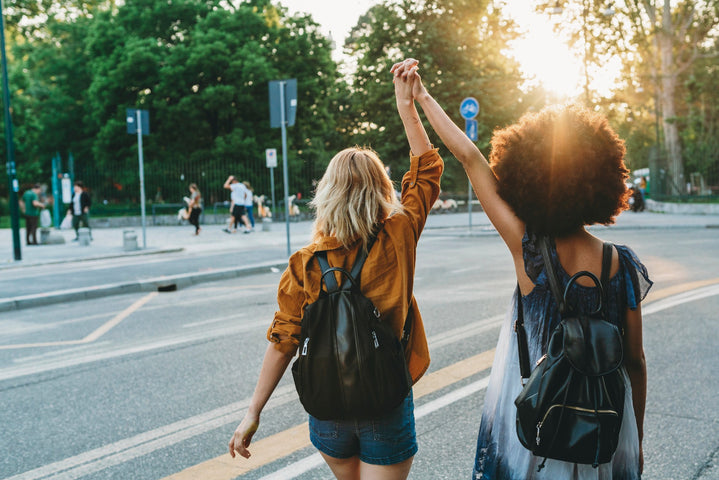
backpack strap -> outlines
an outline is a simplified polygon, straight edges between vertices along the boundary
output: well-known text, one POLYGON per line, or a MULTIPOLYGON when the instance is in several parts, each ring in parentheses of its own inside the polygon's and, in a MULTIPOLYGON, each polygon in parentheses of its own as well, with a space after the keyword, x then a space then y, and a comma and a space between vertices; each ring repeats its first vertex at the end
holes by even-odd
POLYGON ((358 288, 360 287, 361 283, 360 284, 361 271, 366 260, 370 250, 375 242, 377 236, 373 236, 369 239, 366 250, 360 246, 360 248, 355 263, 350 272, 351 280, 348 278, 341 287, 344 289, 348 289, 354 284, 358 288))
POLYGON ((343 273, 347 278, 342 285, 341 289, 349 289, 353 286, 360 287, 360 279, 361 271, 366 260, 370 249, 371 249, 377 237, 373 236, 369 241, 366 249, 360 247, 355 263, 350 272, 337 267, 331 267, 327 258, 327 251, 317 251, 313 254, 316 257, 321 270, 322 279, 327 287, 328 292, 332 292, 340 288, 334 274, 327 274, 330 272, 339 271, 343 273))
POLYGON ((601 269, 600 281, 603 293, 602 304, 605 309, 607 306, 607 295, 610 278, 611 267, 613 251, 613 244, 609 242, 604 242, 603 247, 602 270, 601 269))
POLYGON ((548 236, 542 236, 540 239, 540 248, 550 288, 559 308, 560 313, 564 313, 565 307, 564 297, 560 289, 558 280, 551 260, 550 247, 550 240, 548 236))
POLYGON ((334 273, 327 274, 336 270, 336 269, 330 267, 327 258, 327 251, 317 251, 313 254, 316 257, 321 270, 321 281, 325 281, 324 282, 327 288, 328 292, 332 292, 338 289, 338 284, 335 277, 334 273))
POLYGON ((517 344, 519 360, 520 375, 524 384, 524 379, 528 379, 530 377, 531 373, 529 358, 528 344, 526 330, 524 324, 523 308, 519 284, 517 284, 516 292, 517 304, 517 319, 514 326, 515 331, 517 335, 517 344))

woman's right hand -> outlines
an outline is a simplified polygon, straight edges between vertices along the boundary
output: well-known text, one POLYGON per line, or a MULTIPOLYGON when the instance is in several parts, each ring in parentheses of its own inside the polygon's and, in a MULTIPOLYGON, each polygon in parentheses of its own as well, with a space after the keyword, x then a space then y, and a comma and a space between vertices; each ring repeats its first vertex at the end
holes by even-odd
POLYGON ((393 65, 390 72, 394 74, 395 89, 397 95, 397 83, 400 82, 402 86, 410 86, 409 92, 405 92, 403 88, 399 93, 403 94, 403 98, 414 100, 427 93, 421 81, 421 77, 418 73, 418 59, 409 58, 393 65))
POLYGON ((247 449, 251 442, 253 436, 256 432, 259 426, 259 417, 252 415, 248 412, 236 429, 229 443, 229 449, 231 457, 235 458, 236 452, 245 458, 249 458, 251 454, 247 449))

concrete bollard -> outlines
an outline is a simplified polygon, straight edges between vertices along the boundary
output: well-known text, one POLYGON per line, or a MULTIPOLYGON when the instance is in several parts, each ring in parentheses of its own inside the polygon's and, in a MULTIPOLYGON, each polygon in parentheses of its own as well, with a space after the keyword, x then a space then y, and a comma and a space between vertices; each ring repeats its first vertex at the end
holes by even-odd
POLYGON ((133 251, 139 249, 137 240, 137 236, 133 230, 123 230, 123 251, 133 251))
POLYGON ((89 246, 91 241, 90 234, 90 229, 85 227, 78 229, 78 244, 82 246, 89 246))
POLYGON ((272 219, 269 217, 265 217, 263 218, 262 219, 262 231, 268 232, 271 231, 272 219))
POLYGON ((59 233, 53 231, 49 228, 40 228, 40 243, 44 245, 57 244, 65 244, 65 237, 59 233))

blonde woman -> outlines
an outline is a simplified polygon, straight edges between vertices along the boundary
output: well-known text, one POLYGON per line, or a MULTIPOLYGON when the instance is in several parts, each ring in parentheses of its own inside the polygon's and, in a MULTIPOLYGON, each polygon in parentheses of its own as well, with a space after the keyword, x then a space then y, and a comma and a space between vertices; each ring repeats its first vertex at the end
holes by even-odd
MULTIPOLYGON (((258 427, 262 410, 297 350, 304 307, 317 300, 321 289, 320 268, 313 258, 316 251, 326 251, 330 265, 350 270, 360 249, 365 249, 372 236, 376 238, 362 271, 362 292, 376 305, 399 339, 407 317, 413 322, 407 349, 408 367, 414 383, 424 374, 429 364, 428 346, 420 314, 412 293, 417 243, 430 210, 439 193, 443 162, 431 144, 417 114, 411 94, 411 82, 395 81, 396 104, 405 128, 411 151, 410 166, 402 181, 401 201, 397 199, 392 183, 376 153, 364 148, 348 148, 338 153, 331 161, 319 184, 311 204, 316 212, 313 242, 293 254, 281 279, 278 291, 278 310, 267 335, 269 341, 257 385, 246 414, 229 442, 230 454, 250 457, 248 447, 258 427)), ((309 423, 311 440, 338 479, 404 479, 408 476, 417 447, 415 432, 412 395, 411 391, 402 404, 382 417, 369 421, 322 421, 310 416, 309 423)))

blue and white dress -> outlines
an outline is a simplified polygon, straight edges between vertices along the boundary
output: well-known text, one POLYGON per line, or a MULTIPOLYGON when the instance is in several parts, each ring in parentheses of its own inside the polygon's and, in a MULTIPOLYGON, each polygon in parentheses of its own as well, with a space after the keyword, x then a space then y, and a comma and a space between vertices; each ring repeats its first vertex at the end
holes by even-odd
MULTIPOLYGON (((625 406, 618 447, 612 461, 597 468, 549 459, 541 471, 537 473, 537 468, 544 458, 536 457, 519 442, 515 427, 516 409, 513 402, 522 389, 518 362, 517 339, 513 327, 516 315, 516 296, 501 329, 485 400, 478 437, 473 480, 549 480, 579 479, 584 480, 640 480, 638 434, 632 401, 631 386, 626 372, 622 369, 626 387, 625 406)), ((523 251, 525 271, 536 286, 527 296, 522 297, 525 327, 527 331, 531 366, 544 354, 548 337, 561 319, 550 289, 537 238, 524 234, 523 251)), ((607 295, 607 318, 624 319, 626 308, 635 309, 644 298, 652 284, 645 267, 627 246, 615 245, 619 255, 619 271, 610 279, 607 295)), ((574 305, 586 305, 588 311, 597 305, 598 295, 596 287, 586 287, 575 283, 569 293, 569 301, 574 305)), ((562 285, 566 285, 570 277, 559 262, 555 247, 552 242, 551 259, 562 285)))

